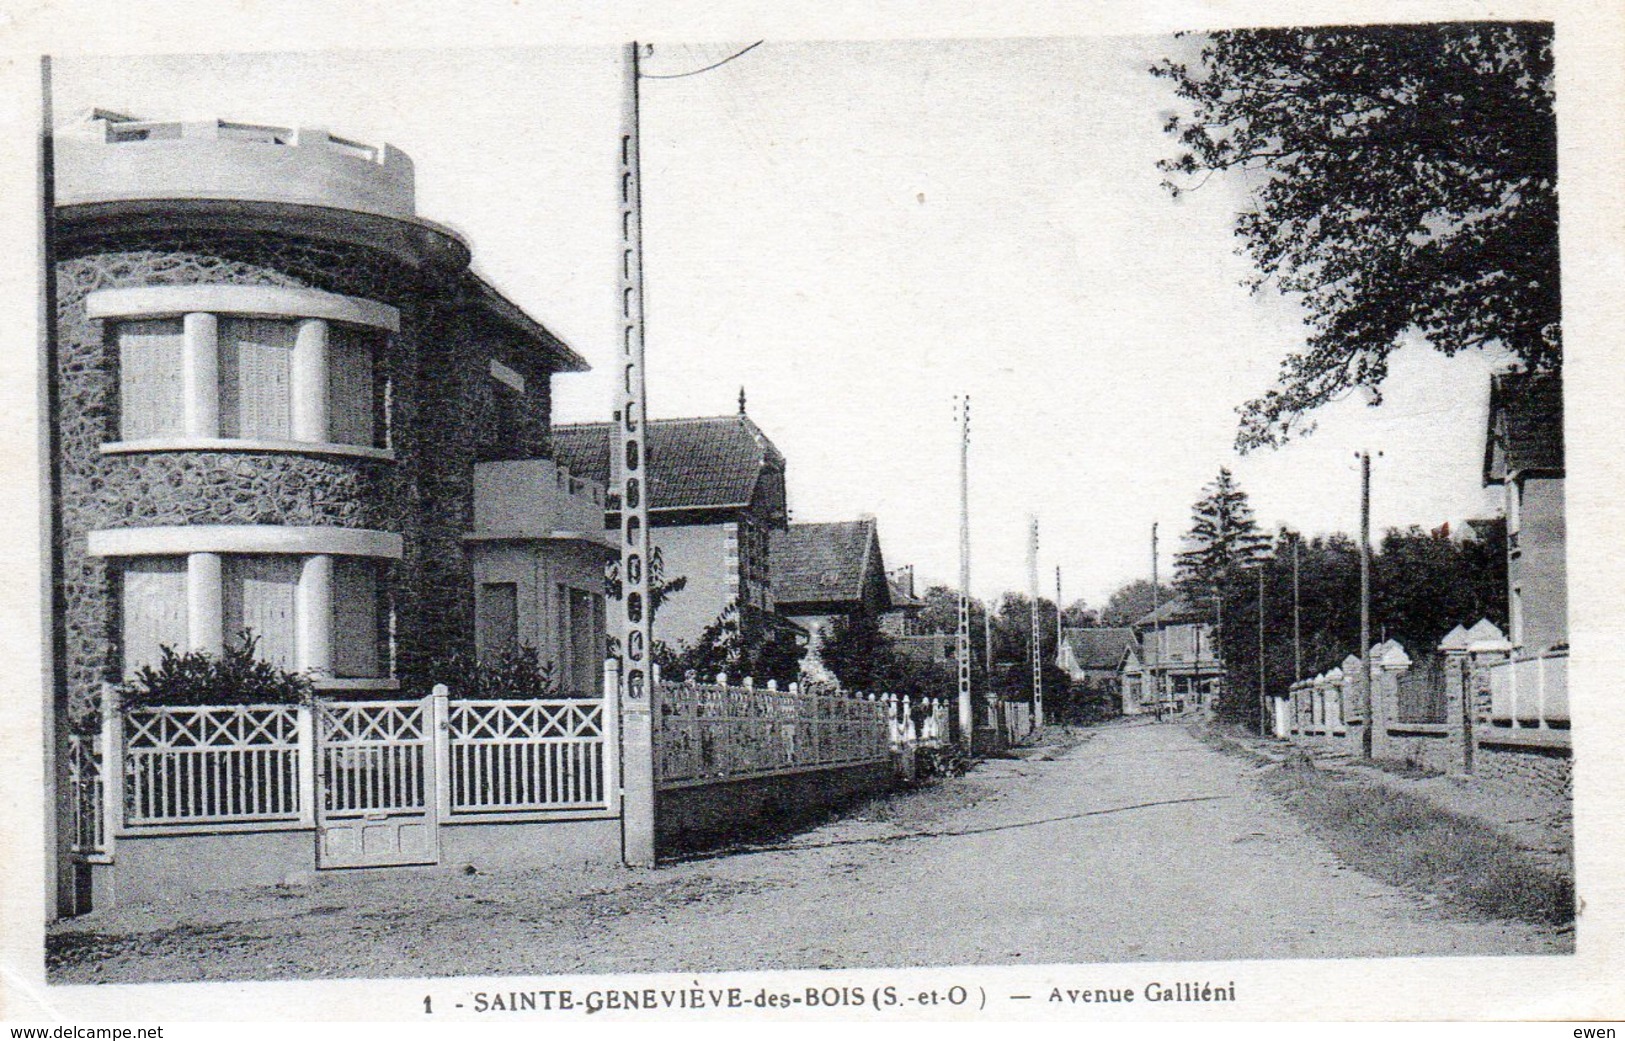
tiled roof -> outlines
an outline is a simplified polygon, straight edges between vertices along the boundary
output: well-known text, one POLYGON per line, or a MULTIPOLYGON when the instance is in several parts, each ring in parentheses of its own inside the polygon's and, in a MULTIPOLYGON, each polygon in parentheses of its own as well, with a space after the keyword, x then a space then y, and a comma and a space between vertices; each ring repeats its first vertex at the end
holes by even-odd
POLYGON ((781 604, 842 603, 862 600, 868 568, 881 566, 874 519, 849 522, 791 524, 786 531, 772 533, 770 549, 775 600, 781 604))
POLYGON ((1062 631, 1079 669, 1116 670, 1121 663, 1125 647, 1137 645, 1134 631, 1129 628, 1067 628, 1062 631))
MULTIPOLYGON (((653 510, 740 507, 750 505, 762 469, 768 465, 783 468, 785 460, 768 438, 746 415, 655 420, 648 424, 648 500, 653 510)), ((610 470, 611 423, 554 425, 551 436, 555 461, 579 476, 599 481, 613 488, 610 470)))
POLYGON ((1508 475, 1527 470, 1564 471, 1564 455, 1562 380, 1559 373, 1506 372, 1491 377, 1489 414, 1483 474, 1485 483, 1500 482, 1508 475))
POLYGON ((1206 622, 1212 619, 1211 611, 1195 605, 1183 598, 1175 598, 1163 604, 1156 610, 1147 614, 1136 621, 1133 626, 1136 630, 1159 624, 1165 625, 1188 622, 1206 622))

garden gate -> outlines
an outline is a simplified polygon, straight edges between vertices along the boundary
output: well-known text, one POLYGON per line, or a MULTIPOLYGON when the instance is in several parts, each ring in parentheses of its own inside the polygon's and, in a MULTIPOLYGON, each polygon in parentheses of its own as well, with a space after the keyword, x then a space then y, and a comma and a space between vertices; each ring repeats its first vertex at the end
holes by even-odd
POLYGON ((318 703, 316 731, 318 795, 316 802, 317 867, 335 868, 438 863, 440 855, 436 801, 436 758, 432 698, 412 701, 318 703))

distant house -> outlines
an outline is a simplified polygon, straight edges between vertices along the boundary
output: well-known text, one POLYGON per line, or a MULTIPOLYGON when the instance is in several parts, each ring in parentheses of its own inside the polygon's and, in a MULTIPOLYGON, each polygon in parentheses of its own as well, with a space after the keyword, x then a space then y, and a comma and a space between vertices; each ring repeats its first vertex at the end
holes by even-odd
POLYGON ((933 631, 919 620, 927 602, 917 594, 913 564, 888 571, 888 584, 891 606, 880 618, 881 628, 892 638, 894 648, 903 655, 925 662, 949 662, 955 659, 956 637, 953 633, 933 631))
POLYGON ((1063 628, 1057 664, 1074 683, 1096 684, 1106 682, 1117 682, 1126 651, 1136 648, 1138 642, 1132 628, 1085 627, 1073 628, 1063 628))
POLYGON ((775 596, 778 613, 807 628, 811 634, 810 650, 816 654, 819 644, 836 620, 863 615, 879 620, 891 606, 890 588, 881 552, 876 521, 871 517, 849 522, 793 524, 774 534, 770 547, 775 568, 775 596))
POLYGON ((1138 639, 1138 650, 1123 660, 1124 701, 1131 700, 1128 691, 1134 691, 1133 701, 1148 708, 1159 700, 1171 701, 1178 707, 1206 704, 1217 691, 1223 672, 1214 637, 1213 615, 1210 610, 1182 597, 1172 600, 1136 621, 1131 627, 1138 639))
POLYGON ((1537 656, 1555 648, 1566 648, 1568 641, 1565 551, 1564 458, 1562 383, 1560 374, 1509 372, 1492 376, 1483 472, 1484 485, 1499 485, 1504 489, 1508 563, 1508 604, 1511 642, 1521 654, 1537 656))
POLYGON ((1096 690, 1109 686, 1119 688, 1120 711, 1124 714, 1134 714, 1142 711, 1139 697, 1130 697, 1131 689, 1122 679, 1125 661, 1137 654, 1138 641, 1132 628, 1093 627, 1063 628, 1056 662, 1073 684, 1096 690))
MULTIPOLYGON (((653 544, 661 554, 666 580, 684 578, 687 585, 662 605, 657 618, 657 638, 669 644, 694 641, 708 625, 731 607, 738 607, 742 625, 772 624, 777 599, 769 546, 773 535, 783 533, 787 522, 784 457, 745 412, 742 399, 739 413, 732 416, 654 420, 648 426, 650 520, 653 544)), ((555 425, 552 445, 555 458, 571 471, 610 484, 610 423, 555 425)), ((619 529, 618 501, 611 495, 605 520, 607 528, 619 529)))

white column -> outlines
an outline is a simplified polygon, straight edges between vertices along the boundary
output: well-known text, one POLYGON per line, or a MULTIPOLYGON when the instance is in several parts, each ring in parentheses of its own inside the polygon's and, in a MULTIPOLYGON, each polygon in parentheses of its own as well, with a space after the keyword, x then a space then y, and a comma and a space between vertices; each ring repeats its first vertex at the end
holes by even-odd
POLYGON ((328 333, 327 322, 319 319, 306 319, 299 323, 292 359, 290 385, 291 407, 291 436, 295 441, 324 442, 329 440, 329 428, 327 376, 328 333))
POLYGON ((183 393, 185 434, 191 437, 210 438, 219 437, 218 324, 216 316, 209 313, 187 313, 183 320, 183 393))
POLYGON ((296 671, 307 671, 318 676, 331 676, 333 669, 332 640, 333 610, 333 557, 327 553, 304 557, 296 591, 295 614, 296 635, 295 642, 296 671))
POLYGON ((219 655, 223 649, 222 562, 219 554, 210 552, 188 553, 187 562, 187 601, 188 647, 190 651, 219 655))

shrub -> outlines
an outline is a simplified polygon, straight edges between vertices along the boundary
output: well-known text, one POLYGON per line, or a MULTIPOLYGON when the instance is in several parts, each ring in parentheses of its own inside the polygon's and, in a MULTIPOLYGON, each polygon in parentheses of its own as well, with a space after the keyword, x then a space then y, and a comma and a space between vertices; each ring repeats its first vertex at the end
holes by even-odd
POLYGON ((554 663, 541 661, 536 647, 527 645, 514 652, 505 653, 494 662, 478 662, 464 655, 454 654, 434 664, 430 669, 432 682, 446 684, 453 698, 461 700, 534 700, 567 697, 597 697, 595 693, 561 690, 554 673, 554 663))
POLYGON ((227 644, 219 656, 200 651, 179 652, 167 645, 160 648, 160 662, 155 666, 142 666, 120 689, 120 704, 124 710, 163 706, 189 706, 308 703, 315 695, 310 676, 285 670, 256 656, 258 638, 246 631, 227 644))

